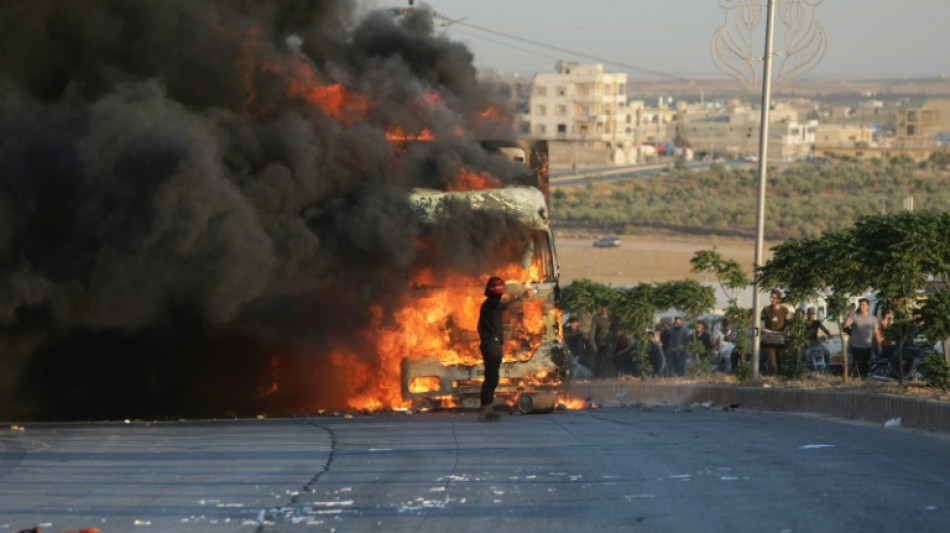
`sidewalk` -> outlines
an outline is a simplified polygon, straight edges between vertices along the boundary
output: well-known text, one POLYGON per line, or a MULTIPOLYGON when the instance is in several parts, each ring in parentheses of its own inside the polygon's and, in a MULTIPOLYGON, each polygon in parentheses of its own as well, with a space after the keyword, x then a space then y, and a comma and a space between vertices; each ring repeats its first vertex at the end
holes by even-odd
POLYGON ((942 431, 950 431, 950 403, 882 393, 878 394, 844 391, 681 383, 683 384, 605 380, 601 381, 580 381, 571 383, 567 391, 571 396, 606 405, 642 404, 648 406, 666 405, 683 406, 712 402, 711 408, 728 408, 733 407, 769 411, 808 412, 880 423, 899 418, 903 427, 942 431))

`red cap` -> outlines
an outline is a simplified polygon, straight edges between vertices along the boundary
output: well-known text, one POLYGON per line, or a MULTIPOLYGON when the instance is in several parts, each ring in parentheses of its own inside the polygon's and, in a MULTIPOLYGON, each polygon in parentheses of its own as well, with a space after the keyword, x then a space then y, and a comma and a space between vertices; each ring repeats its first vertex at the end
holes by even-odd
POLYGON ((485 291, 501 295, 505 293, 505 282, 501 277, 493 276, 488 280, 485 291))

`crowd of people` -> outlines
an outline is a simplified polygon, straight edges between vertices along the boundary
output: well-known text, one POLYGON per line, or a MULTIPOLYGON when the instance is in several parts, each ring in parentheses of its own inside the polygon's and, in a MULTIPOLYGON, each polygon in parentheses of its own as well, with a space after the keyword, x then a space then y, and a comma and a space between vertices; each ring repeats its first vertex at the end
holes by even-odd
POLYGON ((715 369, 726 371, 729 367, 723 352, 724 347, 734 334, 727 321, 720 321, 712 329, 703 321, 695 322, 692 328, 686 326, 682 317, 676 316, 670 321, 661 321, 641 334, 633 334, 624 330, 610 309, 609 301, 601 301, 596 313, 569 316, 564 328, 564 340, 571 353, 574 376, 579 379, 650 375, 662 377, 685 376, 694 356, 689 350, 689 345, 694 341, 702 344, 704 352, 700 357, 709 360, 715 369), (640 343, 645 343, 645 349, 639 349, 640 343))
MULTIPOLYGON (((596 312, 570 316, 564 328, 564 340, 571 353, 572 366, 575 378, 583 379, 628 376, 674 377, 687 375, 690 366, 698 360, 706 360, 713 371, 734 372, 742 362, 749 362, 752 340, 751 327, 740 333, 730 320, 696 321, 688 326, 680 316, 662 320, 644 332, 625 332, 610 308, 609 302, 601 301, 596 312), (746 335, 746 342, 736 343, 737 335, 746 335), (638 349, 639 343, 646 343, 646 350, 638 349)), ((848 350, 859 377, 867 378, 871 362, 885 358, 890 359, 892 368, 897 368, 898 345, 883 333, 893 325, 893 313, 885 312, 880 320, 871 312, 868 300, 863 298, 851 309, 844 323, 845 331, 849 333, 848 350)), ((759 312, 760 352, 760 366, 763 375, 781 375, 781 364, 789 349, 786 343, 794 312, 782 303, 783 294, 776 289, 769 294, 770 303, 759 312)), ((818 317, 814 307, 805 311, 805 346, 796 354, 816 369, 828 370, 831 363, 831 355, 824 341, 834 339, 834 335, 818 317)), ((912 346, 904 346, 905 373, 913 376, 920 358, 920 350, 912 346)))

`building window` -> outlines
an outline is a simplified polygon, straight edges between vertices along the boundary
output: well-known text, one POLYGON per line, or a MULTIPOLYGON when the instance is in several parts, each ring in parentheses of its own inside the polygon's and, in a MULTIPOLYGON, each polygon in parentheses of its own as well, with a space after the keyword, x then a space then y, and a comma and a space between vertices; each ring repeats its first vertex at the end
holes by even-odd
POLYGON ((560 96, 566 96, 567 91, 566 87, 562 86, 558 86, 560 87, 557 87, 557 95, 560 96))
POLYGON ((525 135, 530 134, 530 122, 520 122, 519 127, 520 133, 525 134, 525 135))
POLYGON ((906 128, 906 136, 911 137, 916 135, 916 127, 913 125, 908 125, 906 128))
POLYGON ((566 105, 560 104, 556 106, 555 113, 558 116, 562 116, 566 115, 567 111, 567 109, 566 105))
POLYGON ((567 125, 562 123, 557 125, 557 130, 558 134, 566 134, 567 132, 567 125))
POLYGON ((545 116, 546 114, 546 105, 536 105, 535 110, 535 114, 538 116, 545 116))
POLYGON ((544 124, 538 124, 537 127, 537 133, 542 135, 546 134, 546 125, 544 124))
POLYGON ((534 94, 538 96, 546 96, 546 87, 544 86, 535 86, 534 89, 534 94))
POLYGON ((907 121, 911 121, 912 122, 917 120, 915 111, 908 111, 907 114, 907 121))

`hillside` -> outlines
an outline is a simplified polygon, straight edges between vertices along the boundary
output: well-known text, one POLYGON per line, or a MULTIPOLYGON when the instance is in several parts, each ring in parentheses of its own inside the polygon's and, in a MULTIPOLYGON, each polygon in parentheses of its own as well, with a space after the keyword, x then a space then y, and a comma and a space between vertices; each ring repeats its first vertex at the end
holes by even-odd
MULTIPOLYGON (((662 231, 676 234, 745 237, 755 235, 757 188, 756 170, 714 164, 710 169, 695 171, 671 170, 648 179, 611 181, 595 177, 582 186, 556 188, 553 193, 552 215, 559 231, 607 232, 625 234, 662 231)), ((945 211, 950 205, 950 171, 932 162, 919 165, 908 159, 862 162, 844 158, 800 163, 780 169, 770 167, 768 174, 765 231, 767 240, 814 237, 828 231, 850 226, 862 215, 900 210, 907 199, 912 197, 914 209, 945 211)))

